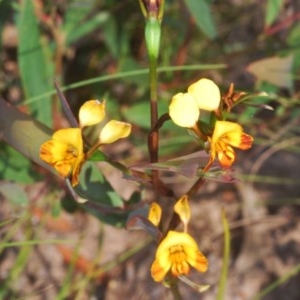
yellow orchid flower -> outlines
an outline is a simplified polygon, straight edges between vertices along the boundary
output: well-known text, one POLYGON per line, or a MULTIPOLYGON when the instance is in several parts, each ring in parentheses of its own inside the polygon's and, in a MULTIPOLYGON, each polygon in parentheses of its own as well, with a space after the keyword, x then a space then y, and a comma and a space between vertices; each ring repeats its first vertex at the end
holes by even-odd
POLYGON ((211 80, 210 79, 202 78, 188 87, 188 93, 193 96, 197 103, 199 109, 207 110, 208 111, 212 111, 218 109, 220 103, 221 97, 220 91, 218 86, 211 80))
POLYGON ((109 144, 114 142, 118 140, 119 139, 127 137, 131 132, 131 128, 132 128, 131 124, 119 121, 113 120, 111 120, 104 126, 100 133, 99 139, 101 144, 109 144))
POLYGON ((101 102, 98 100, 88 100, 80 107, 79 114, 79 124, 80 128, 82 128, 86 126, 89 126, 94 125, 99 123, 104 119, 105 115, 105 100, 101 102))
POLYGON ((193 128, 197 122, 199 118, 201 109, 211 111, 218 109, 220 103, 221 97, 220 91, 217 85, 211 80, 204 78, 202 78, 188 87, 188 93, 179 93, 173 96, 171 103, 169 107, 169 114, 174 123, 179 126, 189 128, 193 128))
POLYGON ((83 142, 80 128, 69 128, 67 129, 61 129, 57 131, 52 135, 52 139, 42 144, 40 150, 40 159, 44 161, 50 165, 55 168, 59 175, 65 178, 71 176, 71 182, 73 186, 78 185, 78 176, 83 163, 85 158, 83 151, 83 142))
POLYGON ((244 133, 242 127, 238 124, 233 122, 225 121, 216 121, 214 131, 212 136, 210 139, 211 144, 210 155, 210 160, 208 164, 209 166, 214 161, 217 155, 219 160, 222 167, 227 168, 231 166, 235 160, 236 156, 233 147, 238 148, 244 150, 251 148, 253 142, 253 138, 249 135, 244 133))
POLYGON ((170 270, 173 276, 177 277, 181 275, 187 275, 190 270, 190 266, 194 267, 194 268, 200 272, 205 272, 208 267, 208 261, 206 257, 202 254, 198 248, 196 241, 187 233, 183 232, 169 231, 166 237, 162 241, 159 245, 156 252, 156 257, 151 267, 151 274, 154 280, 158 282, 162 281, 170 270))
POLYGON ((176 125, 180 126, 181 127, 191 128, 195 125, 199 118, 200 114, 197 104, 195 100, 190 94, 186 93, 179 93, 174 96, 173 97, 171 103, 169 107, 169 113, 170 117, 176 125))
POLYGON ((159 224, 161 219, 162 211, 162 210, 159 204, 155 202, 153 202, 150 206, 148 214, 148 219, 151 223, 157 227, 159 224))

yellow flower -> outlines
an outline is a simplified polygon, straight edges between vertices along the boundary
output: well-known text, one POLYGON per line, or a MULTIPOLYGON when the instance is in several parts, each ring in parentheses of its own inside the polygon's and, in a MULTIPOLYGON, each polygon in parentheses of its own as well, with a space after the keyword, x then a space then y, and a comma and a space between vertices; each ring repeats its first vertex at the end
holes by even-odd
POLYGON ((221 166, 227 168, 231 166, 235 160, 235 153, 232 147, 235 147, 243 150, 247 150, 252 146, 253 140, 251 136, 244 133, 242 127, 238 124, 233 122, 223 121, 217 121, 215 125, 214 131, 211 139, 210 159, 209 165, 214 161, 216 156, 217 156, 220 162, 221 166))
POLYGON ((158 282, 162 281, 170 270, 174 277, 188 274, 191 266, 200 272, 205 272, 208 267, 208 261, 206 257, 199 251, 197 244, 193 238, 187 233, 183 232, 169 231, 166 237, 162 241, 159 245, 156 253, 156 257, 151 267, 151 274, 154 280, 158 282))
POLYGON ((78 176, 83 163, 85 158, 83 151, 83 144, 81 132, 80 128, 70 128, 68 129, 63 129, 56 131, 53 135, 51 140, 47 141, 41 145, 40 152, 40 159, 44 161, 55 168, 59 175, 66 178, 66 177, 71 176, 71 182, 73 186, 78 185, 78 176))
POLYGON ((203 78, 190 85, 188 89, 188 93, 192 95, 196 101, 198 105, 199 109, 210 111, 216 110, 219 106, 221 98, 220 90, 219 89, 217 85, 211 80, 204 78, 203 78))
POLYGON ((131 130, 131 124, 119 121, 114 120, 110 120, 104 127, 101 131, 100 134, 99 139, 101 144, 109 144, 114 142, 119 139, 127 137, 130 134, 131 130))
POLYGON ((161 219, 162 211, 162 210, 159 204, 155 202, 153 202, 150 207, 149 210, 148 215, 148 219, 153 225, 158 226, 161 219))
POLYGON ((174 123, 182 127, 191 128, 195 125, 199 118, 201 109, 211 111, 218 109, 221 98, 220 90, 216 84, 212 81, 208 79, 204 78, 192 84, 188 88, 188 93, 179 93, 174 96, 169 107, 169 114, 174 123))
POLYGON ((190 128, 194 126, 198 120, 200 115, 200 112, 198 108, 197 104, 195 100, 190 94, 186 93, 179 93, 174 96, 173 97, 171 103, 169 107, 169 113, 170 117, 176 125, 183 127, 190 128))
POLYGON ((105 115, 105 101, 100 102, 99 100, 89 100, 84 103, 80 108, 79 113, 79 122, 80 128, 82 128, 86 126, 89 126, 94 125, 99 123, 104 119, 105 115))

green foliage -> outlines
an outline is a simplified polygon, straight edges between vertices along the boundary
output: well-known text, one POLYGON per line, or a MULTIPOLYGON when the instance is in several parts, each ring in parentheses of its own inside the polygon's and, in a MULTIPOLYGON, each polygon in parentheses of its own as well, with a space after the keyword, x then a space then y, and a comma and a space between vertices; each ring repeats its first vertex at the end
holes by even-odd
POLYGON ((265 25, 268 26, 272 24, 275 20, 279 14, 284 3, 284 1, 282 0, 268 0, 267 3, 265 21, 265 25))
MULTIPOLYGON (((19 34, 18 61, 19 59, 20 74, 26 97, 29 98, 45 93, 51 89, 53 77, 53 69, 49 61, 52 55, 47 47, 49 46, 42 37, 40 32, 38 20, 34 11, 34 2, 30 0, 25 0, 21 8, 20 17, 18 24, 19 34)), ((52 123, 52 115, 51 111, 52 103, 50 97, 44 97, 41 101, 30 104, 31 114, 37 119, 50 127, 52 123)))
POLYGON ((37 178, 36 174, 33 171, 31 162, 25 157, 17 151, 10 147, 2 143, 1 142, 0 155, 0 177, 4 179, 22 183, 30 183, 34 182, 37 178))
POLYGON ((206 36, 207 35, 210 39, 216 38, 217 34, 217 31, 215 23, 212 16, 211 9, 207 0, 199 1, 189 0, 185 0, 185 3, 200 30, 202 30, 206 36))

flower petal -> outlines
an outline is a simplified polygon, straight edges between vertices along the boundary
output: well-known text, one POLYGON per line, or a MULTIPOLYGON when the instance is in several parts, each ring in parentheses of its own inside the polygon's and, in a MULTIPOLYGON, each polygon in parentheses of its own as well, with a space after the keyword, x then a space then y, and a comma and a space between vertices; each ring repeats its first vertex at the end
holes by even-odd
POLYGON ((156 226, 158 226, 159 223, 161 218, 162 212, 162 210, 159 204, 155 202, 153 202, 150 207, 149 209, 148 216, 148 220, 154 224, 156 226))
POLYGON ((164 251, 166 252, 161 253, 161 255, 156 258, 151 267, 151 275, 153 279, 157 282, 158 282, 162 281, 170 269, 172 265, 172 261, 170 260, 169 251, 164 251))
POLYGON ((208 267, 208 261, 207 259, 198 249, 196 250, 192 248, 185 248, 185 249, 187 256, 187 260, 190 265, 200 272, 206 272, 208 267))
POLYGON ((212 139, 212 143, 216 143, 220 139, 231 146, 245 150, 249 149, 252 145, 253 141, 253 138, 249 135, 248 135, 243 132, 243 128, 238 124, 233 122, 225 121, 216 121, 215 127, 212 139))
POLYGON ((231 167, 231 166, 234 162, 236 157, 235 153, 232 147, 228 145, 221 150, 218 150, 217 153, 218 158, 220 163, 222 167, 227 168, 231 167))
POLYGON ((44 161, 54 167, 61 177, 66 177, 71 175, 71 181, 73 186, 78 184, 78 175, 80 171, 82 165, 84 161, 83 144, 81 133, 81 130, 78 128, 70 128, 68 129, 63 129, 56 131, 53 135, 51 140, 47 141, 41 145, 40 152, 40 159, 44 161))
POLYGON ((99 123, 104 119, 105 115, 105 101, 100 102, 99 100, 89 100, 84 103, 80 108, 79 113, 79 123, 81 128, 88 126, 94 125, 99 123))
POLYGON ((195 241, 188 233, 183 232, 169 231, 167 235, 159 245, 156 253, 156 257, 158 257, 163 253, 167 251, 172 247, 176 246, 177 245, 186 245, 190 247, 195 247, 193 248, 198 249, 197 243, 195 241))
POLYGON ((69 128, 65 129, 61 129, 57 131, 52 135, 52 139, 74 147, 75 148, 76 148, 79 153, 82 153, 83 149, 83 143, 81 131, 79 128, 69 128))
POLYGON ((40 150, 40 159, 44 161, 49 164, 52 164, 63 159, 68 148, 68 145, 62 142, 53 140, 49 140, 42 144, 40 150))
POLYGON ((199 109, 203 109, 205 110, 212 111, 218 109, 220 103, 221 97, 220 91, 217 85, 211 80, 204 78, 203 78, 189 86, 188 91, 188 93, 194 97, 198 105, 199 109))
POLYGON ((198 120, 199 118, 200 113, 197 104, 194 99, 190 94, 186 93, 179 93, 174 96, 173 97, 171 103, 169 107, 169 113, 170 117, 176 125, 183 127, 189 128, 193 127, 198 120))
POLYGON ((184 195, 177 201, 174 207, 174 211, 178 214, 185 227, 186 230, 187 228, 187 226, 190 219, 191 213, 190 209, 189 200, 187 195, 184 195))
POLYGON ((114 120, 111 120, 105 125, 100 134, 99 138, 101 143, 104 144, 109 144, 114 142, 119 139, 127 137, 130 134, 131 130, 131 124, 114 120))

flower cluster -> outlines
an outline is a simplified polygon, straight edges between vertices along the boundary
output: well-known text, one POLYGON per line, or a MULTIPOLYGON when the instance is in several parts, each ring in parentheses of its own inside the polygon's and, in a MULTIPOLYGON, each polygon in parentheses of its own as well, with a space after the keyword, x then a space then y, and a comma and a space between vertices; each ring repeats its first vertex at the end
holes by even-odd
MULTIPOLYGON (((170 230, 165 237, 160 243, 157 249, 155 259, 151 267, 151 275, 155 281, 160 282, 170 273, 175 277, 184 276, 188 274, 191 266, 200 272, 205 272, 208 267, 208 260, 199 250, 196 242, 192 236, 187 233, 187 226, 190 219, 190 208, 188 198, 185 194, 177 202, 174 207, 174 211, 178 214, 184 226, 184 231, 181 232, 170 230)), ((148 218, 156 227, 160 221, 161 213, 161 208, 157 203, 153 203, 150 208, 148 218)))
POLYGON ((98 141, 91 147, 89 151, 84 151, 84 143, 83 128, 101 123, 105 118, 105 101, 89 100, 82 105, 79 111, 79 124, 78 128, 73 128, 61 129, 57 131, 52 135, 52 139, 47 141, 41 145, 40 152, 40 159, 44 161, 56 169, 59 175, 65 178, 70 177, 73 186, 77 185, 79 181, 78 177, 83 164, 101 145, 113 143, 119 139, 127 137, 131 131, 131 124, 115 120, 111 120, 104 125, 99 135, 98 141))
MULTIPOLYGON (((245 150, 249 149, 252 145, 253 139, 250 135, 244 133, 242 128, 239 124, 222 119, 222 113, 220 110, 221 99, 228 99, 225 97, 221 98, 221 94, 217 85, 209 79, 203 78, 190 85, 186 93, 179 93, 173 96, 169 109, 169 114, 174 123, 179 126, 187 128, 193 131, 203 143, 207 143, 207 147, 210 154, 210 158, 208 163, 204 170, 208 170, 208 169, 217 157, 222 167, 229 168, 234 163, 236 156, 233 147, 245 150), (211 118, 211 123, 206 125, 211 129, 209 130, 203 130, 200 125, 199 118, 201 119, 201 110, 210 112, 214 114, 216 118, 211 118)), ((233 96, 233 92, 231 88, 231 93, 233 96)), ((242 96, 243 92, 238 95, 242 96)))

